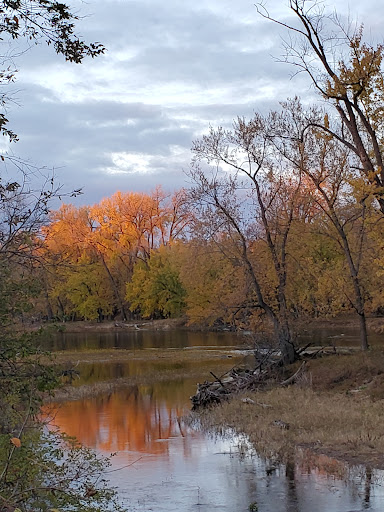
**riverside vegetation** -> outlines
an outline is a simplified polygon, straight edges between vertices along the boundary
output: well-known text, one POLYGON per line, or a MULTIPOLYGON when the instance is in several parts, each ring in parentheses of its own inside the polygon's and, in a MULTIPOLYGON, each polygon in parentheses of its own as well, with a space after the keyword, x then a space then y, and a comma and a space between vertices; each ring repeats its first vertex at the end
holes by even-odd
MULTIPOLYGON (((384 449, 382 431, 384 420, 383 411, 384 389, 384 357, 382 347, 373 349, 362 356, 358 354, 326 356, 311 360, 298 380, 289 386, 281 386, 271 382, 259 390, 248 390, 233 396, 229 401, 222 400, 221 404, 193 414, 192 419, 198 417, 204 428, 221 432, 228 428, 232 428, 246 435, 259 454, 271 459, 286 462, 293 460, 295 451, 298 447, 307 448, 316 453, 326 454, 353 464, 359 464, 384 469, 384 449)), ((292 374, 298 367, 294 365, 290 370, 292 374)))
MULTIPOLYGON (((16 332, 16 324, 29 328, 44 321, 111 320, 118 329, 129 321, 183 316, 191 325, 233 329, 246 329, 263 335, 262 346, 273 347, 279 359, 277 384, 295 371, 299 354, 292 326, 301 319, 328 318, 343 314, 355 314, 359 326, 361 353, 312 359, 298 381, 288 388, 272 387, 237 397, 202 415, 207 425, 229 425, 247 433, 261 453, 286 457, 296 444, 337 453, 382 467, 382 376, 384 369, 382 347, 369 349, 366 316, 382 314, 384 306, 383 213, 383 108, 384 86, 382 70, 383 46, 365 43, 362 28, 351 33, 341 26, 338 18, 327 17, 310 2, 291 0, 290 6, 302 29, 285 26, 307 42, 301 55, 288 45, 286 59, 308 73, 324 101, 309 106, 296 97, 283 102, 279 110, 236 120, 230 128, 217 127, 193 143, 190 176, 194 186, 167 195, 159 186, 150 193, 119 192, 95 205, 79 207, 66 203, 57 211, 50 211, 50 200, 59 194, 51 177, 38 192, 27 188, 28 174, 37 170, 4 153, 0 161, 16 165, 18 179, 0 182, 0 302, 1 328, 0 365, 2 418, 0 424, 0 512, 39 510, 109 510, 114 493, 100 477, 108 463, 74 441, 58 434, 46 434, 37 413, 44 397, 60 383, 57 369, 41 351, 36 336, 16 332)), ((32 19, 23 2, 0 2, 1 32, 12 40, 23 36, 48 39, 69 61, 79 62, 87 55, 95 57, 105 49, 100 45, 81 42, 73 35, 75 18, 63 3, 35 0, 32 19)), ((8 127, 8 121, 2 113, 0 129, 12 142, 18 138, 8 127)), ((5 69, 0 77, 3 85, 14 79, 15 73, 5 69)))

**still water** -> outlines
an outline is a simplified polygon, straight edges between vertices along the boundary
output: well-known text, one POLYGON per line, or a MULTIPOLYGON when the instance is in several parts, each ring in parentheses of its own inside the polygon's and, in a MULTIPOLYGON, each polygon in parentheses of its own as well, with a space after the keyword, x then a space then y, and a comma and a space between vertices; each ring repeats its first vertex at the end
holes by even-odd
POLYGON ((249 341, 249 338, 242 335, 230 332, 210 333, 203 333, 183 330, 165 331, 153 331, 142 329, 136 331, 106 332, 58 333, 46 343, 46 348, 53 351, 67 350, 114 349, 140 350, 145 349, 165 349, 194 348, 198 347, 205 348, 218 348, 222 347, 231 348, 240 347, 245 341, 249 341))
MULTIPOLYGON (((82 443, 106 455, 117 452, 112 459, 112 467, 109 476, 113 485, 117 487, 127 511, 190 512, 195 511, 248 512, 250 504, 257 503, 259 512, 382 512, 384 508, 384 472, 370 470, 362 467, 351 468, 333 459, 299 451, 291 465, 271 466, 271 461, 265 461, 250 450, 246 440, 230 432, 224 437, 213 437, 184 422, 182 418, 189 410, 189 398, 196 390, 196 379, 181 378, 177 380, 159 380, 149 385, 135 385, 87 399, 61 404, 55 416, 55 424, 68 434, 77 436, 82 443)), ((93 383, 97 380, 110 379, 148 371, 147 362, 135 361, 134 365, 109 363, 82 368, 81 383, 93 383)), ((225 343, 221 345, 222 338, 199 333, 198 346, 230 346, 225 343)))
MULTIPOLYGON (((240 333, 226 332, 211 332, 203 333, 184 330, 162 331, 154 331, 141 329, 136 331, 106 332, 58 333, 46 341, 45 348, 52 351, 71 350, 123 349, 132 350, 138 350, 155 348, 160 349, 194 348, 199 347, 206 349, 224 347, 228 349, 235 348, 243 348, 247 346, 253 346, 255 339, 250 333, 244 332, 240 333)), ((297 340, 302 345, 311 344, 317 346, 360 346, 360 341, 358 328, 349 326, 342 327, 337 326, 303 329, 297 333, 297 340)), ((384 334, 369 332, 369 344, 374 345, 384 345, 384 334)))

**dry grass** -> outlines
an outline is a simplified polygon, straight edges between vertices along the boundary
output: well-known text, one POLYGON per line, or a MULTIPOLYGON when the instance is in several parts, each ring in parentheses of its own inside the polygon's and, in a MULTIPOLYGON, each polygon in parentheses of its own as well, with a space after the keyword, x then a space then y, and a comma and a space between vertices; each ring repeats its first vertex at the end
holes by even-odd
POLYGON ((267 391, 252 393, 235 397, 232 401, 204 412, 200 416, 204 426, 209 429, 222 430, 227 426, 247 435, 257 451, 267 457, 277 457, 283 460, 289 460, 297 446, 310 447, 314 452, 327 454, 355 463, 368 463, 384 469, 384 353, 376 351, 365 354, 359 354, 348 356, 336 356, 310 362, 308 372, 299 383, 288 388, 277 387, 267 391), (275 423, 277 419, 289 425, 289 429, 282 428, 275 423), (254 404, 241 402, 244 397, 252 399, 254 404))
POLYGON ((373 349, 367 352, 359 352, 348 355, 326 357, 310 361, 307 367, 307 373, 310 377, 313 389, 321 391, 330 391, 350 393, 359 393, 374 399, 384 399, 384 353, 383 349, 373 349))
POLYGON ((376 460, 374 465, 384 467, 384 410, 382 401, 374 402, 345 395, 321 392, 316 392, 310 389, 301 389, 294 386, 286 389, 281 388, 261 393, 250 393, 237 397, 230 402, 205 412, 201 415, 203 423, 206 427, 220 429, 227 425, 247 435, 257 451, 267 457, 277 456, 286 461, 292 454, 296 446, 310 447, 323 453, 334 454, 346 459, 364 462, 376 460), (284 429, 274 423, 277 419, 289 425, 289 429, 284 429), (244 395, 255 400, 255 404, 243 403, 244 395), (264 407, 258 404, 264 404, 271 407, 264 407))

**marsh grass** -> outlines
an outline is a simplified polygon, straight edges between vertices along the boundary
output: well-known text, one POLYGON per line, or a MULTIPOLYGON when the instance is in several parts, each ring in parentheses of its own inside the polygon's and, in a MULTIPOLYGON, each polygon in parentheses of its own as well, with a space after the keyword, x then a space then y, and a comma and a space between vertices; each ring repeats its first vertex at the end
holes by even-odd
POLYGON ((227 426, 246 435, 259 454, 269 458, 277 457, 281 461, 291 460, 297 446, 309 448, 316 453, 322 453, 355 463, 369 463, 376 467, 384 468, 384 356, 382 351, 374 350, 369 353, 346 356, 332 356, 310 362, 306 375, 296 384, 287 388, 276 386, 268 390, 239 395, 229 402, 202 412, 199 416, 204 428, 222 432, 227 426), (255 403, 243 403, 243 398, 251 398, 255 403), (281 428, 282 422, 290 425, 288 429, 281 428))
POLYGON ((384 468, 384 410, 382 401, 373 401, 340 394, 314 391, 310 389, 301 389, 294 386, 287 389, 276 389, 265 392, 251 393, 237 397, 231 401, 201 413, 202 424, 208 429, 222 429, 224 425, 233 428, 238 432, 246 434, 258 453, 270 458, 276 456, 283 461, 289 460, 296 446, 310 447, 315 450, 342 456, 346 459, 354 459, 364 461, 371 459, 382 460, 380 465, 384 468), (289 425, 289 429, 283 429, 276 424, 276 420, 280 420, 289 425), (244 396, 252 398, 256 404, 242 403, 244 396), (259 404, 269 405, 271 407, 263 407, 259 404))

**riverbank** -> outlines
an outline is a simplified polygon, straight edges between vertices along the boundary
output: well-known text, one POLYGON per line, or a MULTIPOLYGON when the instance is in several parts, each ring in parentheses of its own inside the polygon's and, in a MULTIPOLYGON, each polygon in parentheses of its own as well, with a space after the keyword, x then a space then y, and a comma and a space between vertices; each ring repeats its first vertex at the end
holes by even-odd
POLYGON ((178 318, 174 319, 149 320, 127 321, 105 321, 101 322, 84 320, 82 321, 75 321, 48 323, 38 323, 29 325, 28 327, 35 330, 41 328, 55 329, 66 333, 103 332, 116 332, 148 330, 155 331, 165 331, 185 328, 187 322, 186 318, 178 318))
MULTIPOLYGON (((26 324, 23 326, 32 329, 47 328, 53 328, 70 333, 95 332, 118 332, 143 330, 164 331, 179 329, 195 330, 200 331, 214 331, 229 330, 229 327, 222 326, 221 328, 217 327, 198 325, 189 323, 186 317, 181 318, 152 320, 122 321, 121 320, 97 322, 97 321, 72 321, 49 324, 44 323, 26 324)), ((327 318, 320 318, 304 317, 296 319, 292 323, 293 332, 301 332, 307 329, 337 328, 341 329, 346 328, 359 328, 359 320, 357 316, 348 314, 335 317, 327 318)), ((374 333, 384 333, 384 317, 367 317, 367 323, 368 329, 374 333)))
MULTIPOLYGON (((373 467, 384 468, 384 412, 384 352, 381 343, 366 353, 357 352, 347 355, 327 356, 309 361, 300 380, 288 388, 272 387, 257 393, 246 393, 219 407, 204 411, 200 416, 206 429, 221 430, 228 426, 246 434, 260 454, 286 459, 297 447, 310 448, 313 452, 326 454, 355 463, 369 464, 373 467), (281 427, 288 425, 288 430, 281 427)), ((173 380, 176 386, 181 379, 192 379, 196 381, 213 380, 211 372, 220 377, 226 370, 244 364, 242 351, 189 347, 181 349, 157 349, 123 350, 117 349, 56 352, 55 356, 57 363, 68 369, 89 364, 141 364, 145 362, 147 370, 141 374, 84 385, 79 383, 75 377, 72 385, 68 387, 68 377, 63 377, 65 386, 56 393, 55 401, 66 401, 89 397, 133 385, 148 385, 158 380, 173 380)), ((155 327, 168 330, 166 321, 160 321, 155 327)), ((295 372, 297 365, 287 369, 287 378, 295 372)), ((380 329, 381 318, 374 322, 376 329, 380 329)), ((345 327, 345 320, 337 319, 337 324, 345 327)), ((140 329, 148 329, 152 327, 133 324, 140 329)), ((93 332, 95 324, 90 324, 89 330, 93 332)))
POLYGON ((283 461, 289 460, 297 448, 309 448, 315 453, 327 455, 354 464, 361 464, 375 468, 384 469, 384 352, 378 348, 368 352, 349 355, 329 356, 309 362, 305 373, 297 383, 289 387, 272 386, 264 391, 250 392, 236 396, 230 401, 198 413, 198 419, 206 429, 222 432, 228 427, 246 435, 258 453, 266 457, 283 461))

